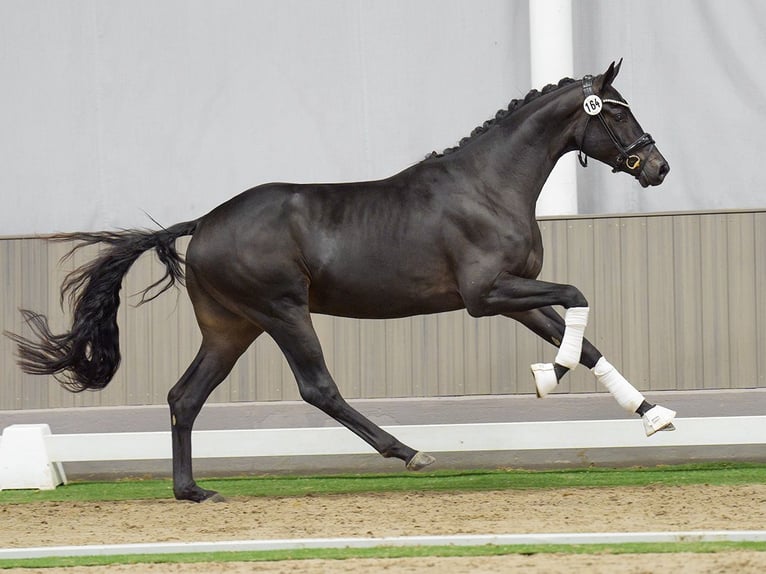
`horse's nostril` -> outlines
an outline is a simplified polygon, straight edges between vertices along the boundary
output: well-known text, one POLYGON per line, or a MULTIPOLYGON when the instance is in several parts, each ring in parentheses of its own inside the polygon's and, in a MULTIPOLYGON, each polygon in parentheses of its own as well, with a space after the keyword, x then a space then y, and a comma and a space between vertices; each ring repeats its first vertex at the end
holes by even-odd
POLYGON ((669 173, 670 169, 669 165, 665 162, 664 162, 660 165, 659 170, 659 172, 658 172, 661 179, 665 179, 663 178, 669 173))

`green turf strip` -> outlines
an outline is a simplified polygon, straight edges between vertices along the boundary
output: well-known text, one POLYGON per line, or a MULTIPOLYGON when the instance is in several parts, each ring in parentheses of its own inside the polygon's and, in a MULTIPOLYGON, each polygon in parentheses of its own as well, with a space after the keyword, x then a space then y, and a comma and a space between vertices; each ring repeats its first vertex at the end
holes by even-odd
POLYGON ((354 549, 303 549, 275 551, 133 555, 26 559, 20 560, 0 560, 0 569, 13 568, 37 568, 79 566, 101 566, 111 564, 232 562, 300 560, 309 559, 342 560, 356 558, 367 558, 382 559, 393 558, 493 556, 515 554, 529 555, 552 553, 581 554, 632 554, 688 552, 693 553, 715 553, 740 551, 744 550, 766 552, 766 542, 708 542, 704 543, 647 543, 571 545, 504 545, 458 546, 389 547, 354 549))
MULTIPOLYGON (((716 485, 759 484, 766 483, 766 464, 739 464, 720 463, 623 469, 592 468, 544 471, 502 470, 456 471, 439 471, 420 473, 317 476, 282 476, 235 478, 200 480, 202 487, 215 490, 227 497, 276 496, 293 496, 402 491, 472 491, 538 488, 643 486, 652 484, 673 485, 708 484, 716 485)), ((74 482, 51 491, 13 490, 0 492, 0 504, 37 502, 42 501, 93 501, 159 499, 172 499, 172 483, 168 480, 122 480, 114 482, 74 482)))

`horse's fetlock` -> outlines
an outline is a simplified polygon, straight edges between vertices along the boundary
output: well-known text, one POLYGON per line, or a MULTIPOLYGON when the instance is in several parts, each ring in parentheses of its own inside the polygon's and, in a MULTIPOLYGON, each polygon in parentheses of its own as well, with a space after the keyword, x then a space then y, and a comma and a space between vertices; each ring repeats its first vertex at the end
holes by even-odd
POLYGON ((389 440, 385 441, 381 446, 380 454, 385 458, 393 458, 391 457, 401 458, 401 448, 402 446, 400 442, 392 436, 389 440))

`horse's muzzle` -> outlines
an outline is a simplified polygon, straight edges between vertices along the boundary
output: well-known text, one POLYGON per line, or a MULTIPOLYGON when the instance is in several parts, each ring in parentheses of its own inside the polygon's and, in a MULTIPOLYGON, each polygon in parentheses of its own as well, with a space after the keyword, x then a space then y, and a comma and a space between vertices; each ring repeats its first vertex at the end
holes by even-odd
POLYGON ((644 164, 643 168, 637 176, 639 182, 642 187, 646 188, 650 186, 658 186, 663 182, 670 170, 670 166, 661 154, 653 150, 653 152, 644 164))

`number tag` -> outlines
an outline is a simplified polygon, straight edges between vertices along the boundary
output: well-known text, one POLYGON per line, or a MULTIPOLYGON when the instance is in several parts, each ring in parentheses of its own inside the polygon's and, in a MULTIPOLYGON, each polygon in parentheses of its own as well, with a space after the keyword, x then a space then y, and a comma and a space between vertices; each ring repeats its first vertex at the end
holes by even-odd
POLYGON ((585 111, 588 115, 593 116, 598 115, 602 110, 602 101, 600 97, 594 94, 587 97, 583 103, 583 107, 585 111))

